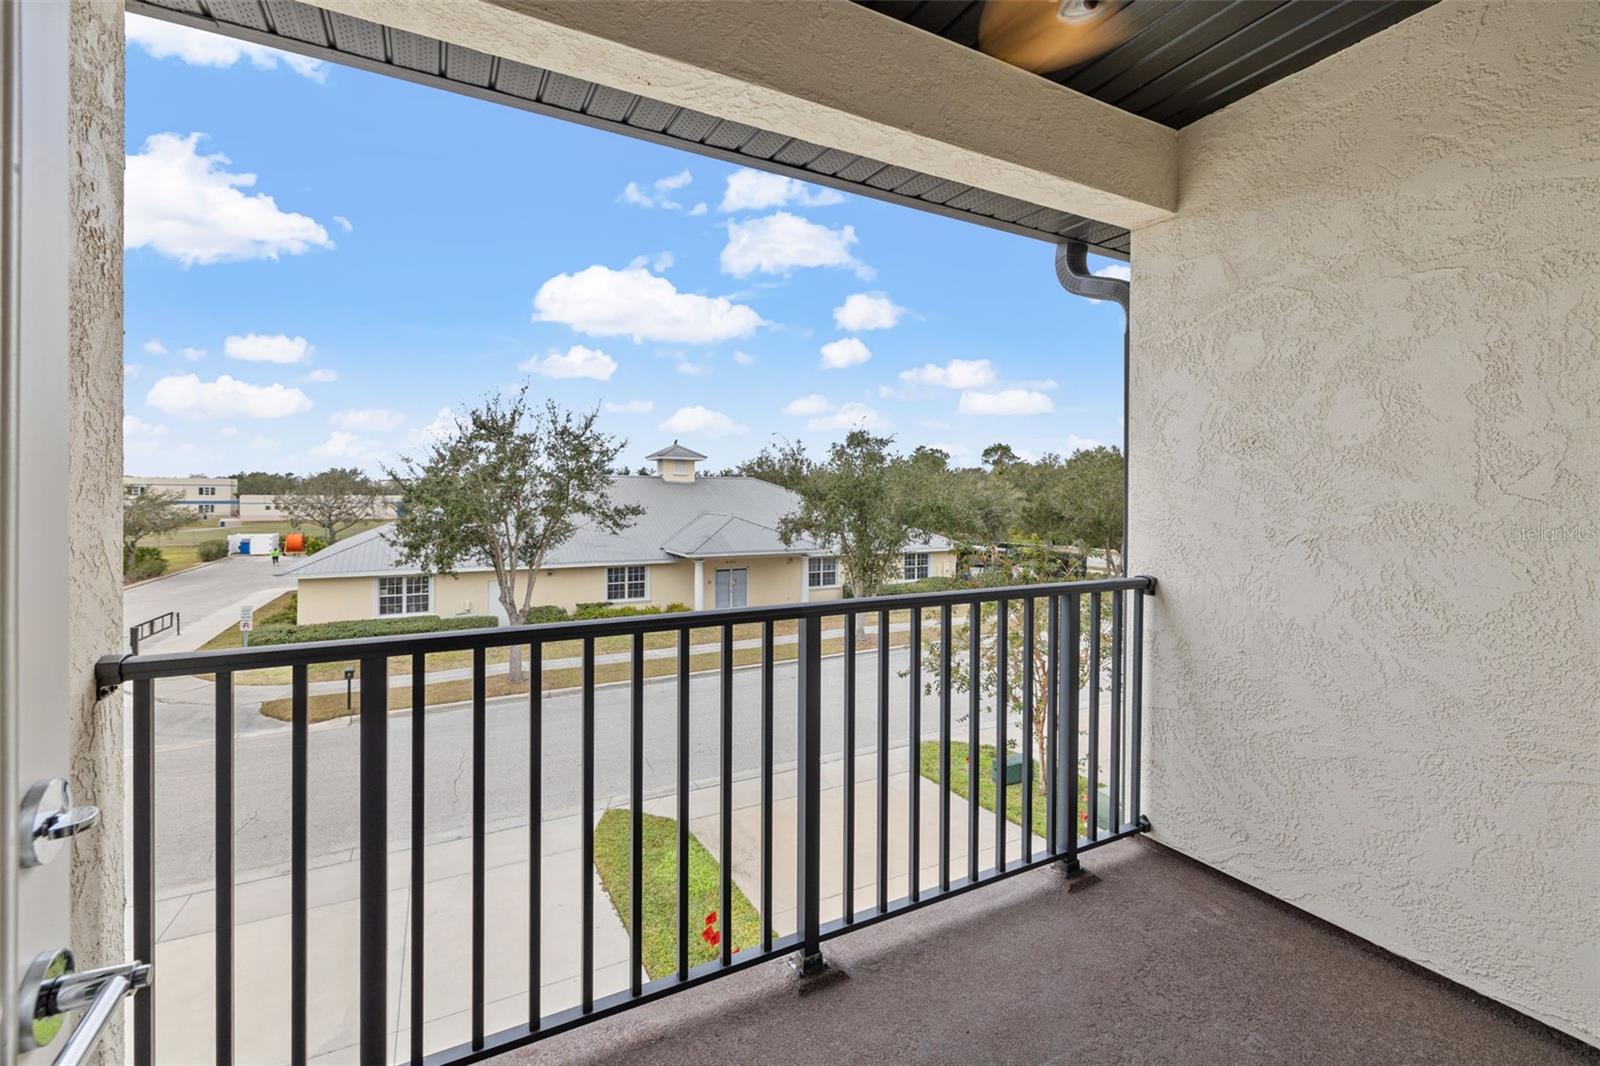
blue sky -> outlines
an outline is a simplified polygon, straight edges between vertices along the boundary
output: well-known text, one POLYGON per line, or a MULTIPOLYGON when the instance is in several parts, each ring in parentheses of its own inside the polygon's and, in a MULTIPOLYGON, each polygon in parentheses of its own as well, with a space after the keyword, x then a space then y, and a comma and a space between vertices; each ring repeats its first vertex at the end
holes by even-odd
POLYGON ((1050 245, 384 77, 130 16, 127 94, 126 471, 146 475, 379 466, 420 448, 455 413, 493 392, 522 383, 571 407, 603 406, 603 428, 626 439, 629 465, 675 437, 709 455, 713 469, 741 461, 780 435, 820 450, 858 424, 892 434, 901 446, 938 445, 966 464, 997 440, 1029 455, 1121 440, 1121 310, 1067 295, 1054 279, 1050 245))

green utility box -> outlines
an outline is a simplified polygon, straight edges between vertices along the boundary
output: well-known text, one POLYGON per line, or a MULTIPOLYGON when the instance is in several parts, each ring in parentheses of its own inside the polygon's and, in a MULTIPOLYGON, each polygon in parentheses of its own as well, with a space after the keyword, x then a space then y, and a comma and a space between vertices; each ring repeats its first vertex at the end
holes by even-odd
MULTIPOLYGON (((1023 778, 1024 759, 1022 755, 1014 753, 1007 753, 1004 758, 1004 783, 1009 786, 1022 783, 1023 778)), ((996 757, 993 761, 991 772, 992 779, 998 782, 1000 778, 1000 758, 996 757)))

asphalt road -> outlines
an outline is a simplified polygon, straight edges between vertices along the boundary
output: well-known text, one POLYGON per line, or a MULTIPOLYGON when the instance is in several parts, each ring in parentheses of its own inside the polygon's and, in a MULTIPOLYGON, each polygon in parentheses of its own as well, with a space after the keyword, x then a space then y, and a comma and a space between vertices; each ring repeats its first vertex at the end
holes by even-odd
POLYGON ((228 625, 237 624, 239 604, 247 602, 257 606, 295 587, 293 580, 282 575, 289 565, 287 560, 274 569, 268 557, 232 556, 215 563, 201 565, 124 590, 124 625, 130 626, 173 610, 182 614, 183 633, 164 632, 141 643, 141 651, 149 653, 194 650, 228 625))
MULTIPOLYGON (((207 740, 161 737, 157 702, 157 884, 162 889, 202 886, 214 877, 215 746, 207 740)), ((239 736, 235 744, 235 870, 287 869, 290 834, 290 736, 286 728, 239 736)), ((349 858, 359 835, 358 730, 351 719, 312 728, 309 750, 309 830, 312 856, 349 858)), ((472 795, 472 714, 467 707, 431 711, 426 717, 426 838, 457 838, 469 833, 472 795)), ((528 822, 529 717, 526 696, 491 700, 488 707, 486 799, 488 828, 528 822)), ((547 697, 544 706, 544 817, 576 812, 580 799, 581 703, 576 692, 547 697)), ((599 808, 611 797, 625 801, 629 777, 629 687, 615 684, 595 691, 595 792, 599 808)), ((644 773, 646 796, 673 792, 676 785, 676 679, 669 677, 645 685, 644 773)), ((690 729, 692 780, 715 784, 720 750, 720 701, 716 674, 693 678, 690 729)), ((733 766, 736 778, 760 772, 760 670, 741 669, 734 672, 733 766)), ((412 715, 390 717, 388 735, 390 837, 397 844, 410 838, 412 715)), ((796 669, 791 661, 774 669, 774 762, 780 766, 795 760, 796 669)), ((823 661, 823 758, 837 758, 843 751, 843 660, 834 657, 823 661)), ((876 657, 863 653, 858 664, 857 752, 876 753, 876 657)), ((904 650, 892 653, 889 713, 892 749, 907 744, 910 679, 898 676, 906 658, 904 650)), ((937 735, 937 701, 924 697, 923 722, 926 735, 937 735)), ((957 698, 955 737, 965 736, 957 698)))

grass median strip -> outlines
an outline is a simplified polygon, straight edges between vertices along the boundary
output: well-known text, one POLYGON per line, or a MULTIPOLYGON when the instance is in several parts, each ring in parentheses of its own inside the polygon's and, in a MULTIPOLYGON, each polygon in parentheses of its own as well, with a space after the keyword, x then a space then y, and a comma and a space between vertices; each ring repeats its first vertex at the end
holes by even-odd
MULTIPOLYGON (((995 809, 997 790, 993 772, 995 749, 993 745, 980 745, 978 768, 980 779, 979 806, 991 812, 995 809)), ((969 796, 968 743, 952 741, 950 745, 951 791, 964 800, 969 796)), ((940 777, 939 746, 937 741, 922 741, 920 748, 920 772, 922 777, 937 783, 940 777)), ((1047 824, 1047 796, 1037 789, 1031 789, 1033 811, 1032 830, 1035 835, 1045 836, 1047 824)), ((1021 782, 1008 786, 1006 790, 1006 819, 1019 827, 1022 823, 1021 782)), ((1078 807, 1081 833, 1087 825, 1087 808, 1085 800, 1087 779, 1081 774, 1078 778, 1078 807)), ((1035 779, 1039 780, 1042 767, 1036 760, 1033 768, 1035 779)))
MULTIPOLYGON (((347 708, 345 691, 314 694, 308 698, 308 720, 318 722, 353 715, 359 708, 355 701, 347 708)), ((465 702, 472 698, 472 679, 467 677, 431 683, 426 687, 427 706, 465 702)), ((542 675, 545 691, 576 688, 581 684, 581 666, 547 668, 542 675)), ((512 683, 507 674, 491 674, 484 679, 487 699, 528 693, 528 681, 512 683)), ((632 663, 626 662, 596 663, 595 674, 597 685, 630 680, 632 663)), ((646 679, 677 675, 677 657, 645 659, 646 679)), ((721 650, 708 650, 690 656, 690 671, 695 674, 720 668, 721 650)), ((266 700, 260 706, 260 714, 284 721, 291 720, 291 703, 288 697, 266 700)), ((410 710, 411 690, 407 685, 388 688, 388 709, 393 712, 410 710)), ((761 648, 734 649, 734 667, 755 666, 761 659, 761 648)), ((797 655, 797 644, 775 644, 774 662, 792 661, 797 655)), ((837 654, 843 652, 843 638, 823 640, 822 655, 837 654)), ((875 648, 875 638, 870 636, 857 643, 862 652, 875 648)), ((891 646, 905 646, 907 633, 891 634, 891 646)))
MULTIPOLYGON (((677 823, 673 818, 645 814, 642 823, 643 851, 641 860, 642 906, 642 959, 650 980, 675 973, 677 940, 677 823)), ((691 833, 688 840, 688 960, 691 967, 720 957, 720 937, 728 934, 728 916, 719 914, 721 874, 720 864, 691 833)), ((606 810, 595 828, 594 863, 603 885, 622 924, 631 933, 631 812, 625 809, 606 810)), ((760 924, 757 909, 735 885, 732 890, 732 950, 736 952, 760 944, 760 924)))

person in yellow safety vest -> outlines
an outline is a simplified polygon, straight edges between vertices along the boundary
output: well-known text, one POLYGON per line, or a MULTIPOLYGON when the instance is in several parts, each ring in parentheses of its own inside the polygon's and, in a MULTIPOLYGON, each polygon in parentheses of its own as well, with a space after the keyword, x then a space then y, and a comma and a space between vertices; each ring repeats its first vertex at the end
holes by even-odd
POLYGON ((271 558, 274 568, 278 565, 281 553, 280 547, 275 543, 271 551, 271 558))

